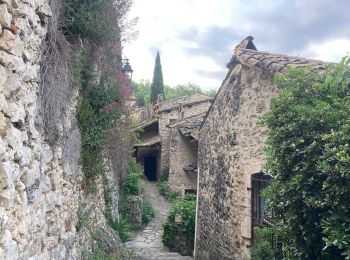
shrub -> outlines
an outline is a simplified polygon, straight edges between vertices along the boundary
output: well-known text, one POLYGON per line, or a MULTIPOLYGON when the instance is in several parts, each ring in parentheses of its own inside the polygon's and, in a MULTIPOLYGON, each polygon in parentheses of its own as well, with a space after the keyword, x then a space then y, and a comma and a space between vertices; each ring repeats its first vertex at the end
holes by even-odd
POLYGON ((141 192, 141 177, 143 174, 143 169, 141 165, 137 163, 135 159, 133 157, 129 162, 128 170, 128 174, 124 184, 123 185, 123 189, 126 194, 135 195, 139 195, 141 192))
POLYGON ((193 251, 194 243, 196 203, 194 195, 186 195, 185 197, 180 199, 176 200, 169 211, 166 222, 164 225, 164 230, 162 240, 164 245, 168 247, 170 251, 174 251, 178 252, 183 255, 192 255, 193 251), (175 223, 175 216, 181 216, 181 223, 175 223))
POLYGON ((283 253, 283 250, 281 241, 285 241, 289 238, 286 237, 282 238, 283 234, 284 234, 283 229, 278 228, 274 226, 275 227, 254 227, 254 241, 252 247, 250 248, 251 258, 255 260, 283 259, 283 254, 286 259, 289 255, 285 249, 283 253))
POLYGON ((118 220, 109 220, 109 226, 111 227, 118 232, 120 238, 122 242, 126 242, 130 240, 131 236, 130 233, 132 229, 132 225, 130 224, 129 220, 121 216, 120 217, 118 220))
POLYGON ((120 41, 120 20, 130 7, 132 3, 131 1, 100 0, 73 0, 67 2, 65 7, 65 23, 71 34, 78 35, 83 38, 87 37, 93 40, 95 43, 100 44, 109 41, 120 41), (117 3, 120 6, 116 6, 117 3))
POLYGON ((178 196, 177 193, 173 192, 172 193, 169 189, 169 186, 168 181, 163 179, 164 180, 160 180, 159 185, 159 191, 161 195, 169 201, 171 202, 175 200, 177 197, 178 196))
POLYGON ((148 224, 155 216, 155 212, 150 202, 146 200, 145 199, 143 203, 142 218, 142 223, 144 224, 148 224))
POLYGON ((350 98, 350 77, 349 58, 345 58, 341 64, 329 66, 324 73, 308 68, 289 69, 284 75, 280 75, 275 79, 281 91, 278 96, 271 104, 271 111, 263 118, 263 123, 268 129, 268 135, 266 152, 268 157, 266 167, 274 179, 266 192, 266 196, 269 202, 269 206, 274 212, 277 224, 281 226, 290 239, 283 241, 285 247, 292 252, 295 258, 308 259, 350 259, 350 191, 349 187, 350 179, 350 98))

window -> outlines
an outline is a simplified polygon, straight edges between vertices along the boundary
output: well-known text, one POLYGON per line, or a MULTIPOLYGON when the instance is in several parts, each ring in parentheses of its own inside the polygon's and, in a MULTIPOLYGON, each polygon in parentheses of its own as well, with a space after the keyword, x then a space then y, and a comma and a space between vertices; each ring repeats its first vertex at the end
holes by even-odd
POLYGON ((266 199, 262 196, 261 191, 268 186, 268 184, 271 179, 271 177, 261 172, 259 173, 253 174, 251 177, 251 187, 252 215, 252 221, 253 227, 256 226, 264 226, 268 224, 269 223, 268 219, 271 219, 271 214, 267 214, 266 209, 265 211, 266 203, 266 199))

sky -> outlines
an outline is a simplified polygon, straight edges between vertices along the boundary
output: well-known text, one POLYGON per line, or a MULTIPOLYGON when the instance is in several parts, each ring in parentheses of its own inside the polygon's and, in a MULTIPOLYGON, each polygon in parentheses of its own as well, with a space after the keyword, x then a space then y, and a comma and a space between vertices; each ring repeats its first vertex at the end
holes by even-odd
POLYGON ((196 84, 207 90, 219 88, 227 72, 226 64, 233 54, 233 49, 246 37, 251 35, 258 50, 336 62, 340 61, 342 57, 350 53, 350 0, 202 0, 134 0, 134 4, 129 14, 129 18, 138 17, 138 21, 134 29, 138 31, 139 35, 134 41, 124 43, 123 55, 128 58, 134 71, 132 79, 136 81, 147 80, 152 81, 154 65, 157 50, 159 50, 161 59, 164 83, 171 86, 190 83, 196 84))

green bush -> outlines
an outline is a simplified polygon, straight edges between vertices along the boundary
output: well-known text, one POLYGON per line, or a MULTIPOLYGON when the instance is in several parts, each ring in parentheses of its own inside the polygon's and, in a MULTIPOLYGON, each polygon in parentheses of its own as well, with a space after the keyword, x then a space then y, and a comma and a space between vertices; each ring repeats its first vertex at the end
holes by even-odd
POLYGON ((132 226, 129 221, 129 220, 121 216, 120 217, 118 220, 109 220, 109 226, 111 227, 118 232, 120 238, 122 242, 126 242, 130 240, 131 236, 130 231, 131 233, 132 227, 132 226))
POLYGON ((177 193, 173 192, 172 193, 169 189, 169 185, 167 180, 160 180, 159 185, 159 191, 161 195, 169 201, 172 202, 178 197, 177 193))
POLYGON ((109 41, 118 41, 120 38, 120 34, 116 25, 118 20, 118 14, 116 8, 113 6, 115 2, 114 0, 73 0, 67 2, 65 6, 65 23, 71 34, 80 36, 81 37, 87 37, 98 43, 109 41))
POLYGON ((142 223, 144 224, 148 224, 155 216, 155 212, 150 202, 146 200, 145 199, 143 203, 142 218, 142 223))
POLYGON ((288 259, 289 254, 287 254, 287 250, 283 252, 282 244, 281 241, 285 241, 288 239, 282 237, 284 232, 280 229, 276 227, 254 227, 254 241, 252 247, 250 248, 251 258, 255 260, 283 259, 283 256, 288 259))
POLYGON ((170 251, 174 251, 178 252, 183 255, 192 255, 194 245, 195 225, 196 203, 194 195, 188 195, 183 198, 176 200, 170 209, 167 218, 166 222, 164 225, 164 230, 162 240, 164 245, 168 247, 170 251), (181 223, 175 223, 175 218, 177 215, 181 216, 181 223))
POLYGON ((139 195, 141 192, 141 177, 143 174, 143 169, 141 165, 137 163, 135 159, 133 157, 129 162, 128 170, 128 174, 126 179, 123 185, 123 189, 126 194, 135 195, 139 195))
POLYGON ((277 77, 276 82, 280 90, 278 97, 271 102, 271 110, 266 115, 263 120, 264 125, 268 128, 268 135, 266 152, 268 157, 266 167, 268 171, 274 178, 265 194, 276 219, 276 223, 283 228, 289 239, 283 241, 284 247, 293 252, 294 258, 305 259, 350 259, 350 191, 349 187, 350 179, 350 78, 349 58, 345 58, 341 64, 328 66, 325 72, 320 72, 311 68, 301 69, 290 69, 284 74, 277 77))

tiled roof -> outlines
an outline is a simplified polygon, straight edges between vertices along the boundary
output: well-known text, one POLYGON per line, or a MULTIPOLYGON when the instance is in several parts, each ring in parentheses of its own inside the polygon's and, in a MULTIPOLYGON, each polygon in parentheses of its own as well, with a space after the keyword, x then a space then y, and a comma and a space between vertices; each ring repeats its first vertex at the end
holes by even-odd
POLYGON ((245 39, 235 48, 235 52, 231 60, 228 64, 228 68, 232 69, 236 64, 240 64, 245 65, 252 68, 256 68, 274 73, 283 72, 287 69, 288 66, 293 67, 303 67, 311 65, 317 68, 317 69, 324 70, 327 63, 323 61, 317 60, 308 59, 297 56, 289 56, 285 55, 266 52, 257 51, 254 44, 252 43, 253 37, 250 36, 245 39))
POLYGON ((178 122, 169 125, 169 127, 175 127, 179 130, 181 134, 187 137, 190 137, 196 140, 198 140, 199 132, 202 125, 203 124, 206 113, 201 113, 201 114, 190 117, 178 122))

